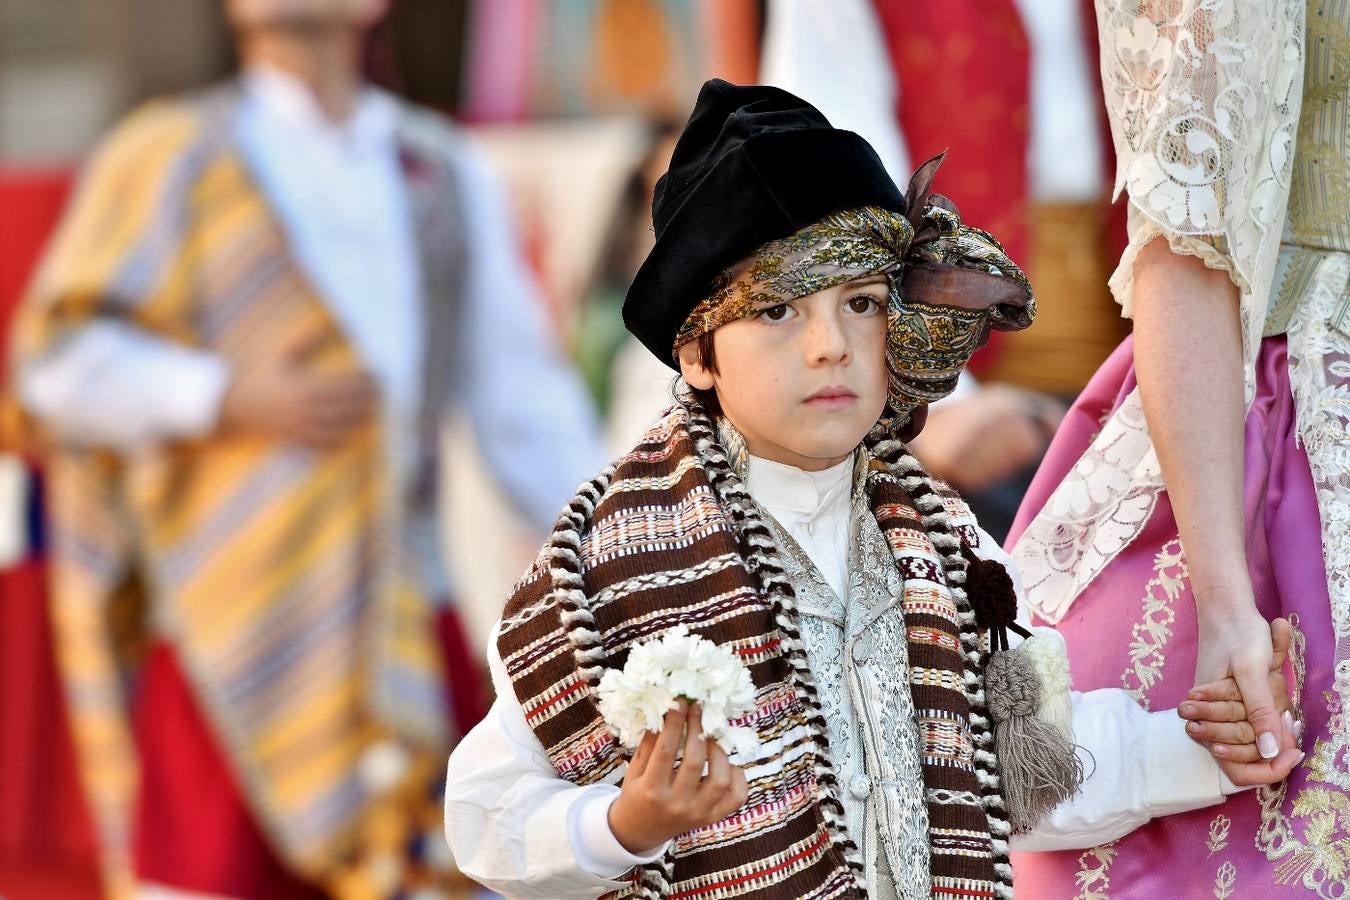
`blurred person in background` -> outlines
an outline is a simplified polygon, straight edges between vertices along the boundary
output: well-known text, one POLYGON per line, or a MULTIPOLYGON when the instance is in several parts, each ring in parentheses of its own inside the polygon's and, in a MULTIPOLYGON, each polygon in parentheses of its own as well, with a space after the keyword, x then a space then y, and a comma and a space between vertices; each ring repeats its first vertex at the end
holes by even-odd
POLYGON ((607 236, 601 267, 586 302, 578 356, 587 360, 605 414, 606 445, 613 456, 622 455, 675 400, 672 372, 623 329, 620 307, 627 290, 655 240, 650 211, 657 181, 665 173, 682 124, 672 119, 652 119, 648 124, 648 141, 646 151, 634 167, 607 236))
POLYGON ((463 136, 447 124, 363 83, 359 59, 365 30, 385 13, 386 0, 227 0, 244 72, 238 79, 191 97, 152 101, 123 121, 97 150, 16 321, 12 363, 22 403, 45 452, 50 491, 53 626, 81 769, 111 893, 263 898, 392 896, 406 890, 445 891, 452 882, 440 834, 439 786, 444 755, 483 711, 483 687, 456 622, 435 516, 437 441, 447 405, 463 402, 497 477, 541 530, 551 525, 558 504, 600 460, 589 401, 548 337, 498 189, 463 136))

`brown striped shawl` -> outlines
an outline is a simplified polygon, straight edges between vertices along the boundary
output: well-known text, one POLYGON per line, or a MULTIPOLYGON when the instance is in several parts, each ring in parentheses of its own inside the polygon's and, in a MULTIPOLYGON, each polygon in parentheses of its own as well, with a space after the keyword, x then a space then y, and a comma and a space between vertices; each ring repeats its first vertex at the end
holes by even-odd
MULTIPOLYGON (((749 776, 747 803, 726 820, 679 836, 663 858, 630 874, 631 884, 610 897, 717 898, 804 898, 863 897, 861 855, 848 835, 816 690, 799 632, 794 594, 767 526, 720 445, 712 422, 690 397, 647 432, 635 449, 582 487, 560 518, 550 541, 514 590, 504 612, 498 647, 525 715, 561 777, 576 784, 620 783, 626 770, 626 754, 598 711, 594 692, 606 668, 623 666, 630 647, 680 623, 739 654, 757 687, 757 709, 740 722, 756 729, 761 744, 754 759, 737 759, 749 776)), ((981 641, 963 589, 965 563, 952 510, 964 505, 944 498, 903 445, 877 430, 864 444, 871 458, 864 488, 905 581, 902 603, 928 807, 934 899, 1011 898, 1008 834, 981 679, 981 641)))

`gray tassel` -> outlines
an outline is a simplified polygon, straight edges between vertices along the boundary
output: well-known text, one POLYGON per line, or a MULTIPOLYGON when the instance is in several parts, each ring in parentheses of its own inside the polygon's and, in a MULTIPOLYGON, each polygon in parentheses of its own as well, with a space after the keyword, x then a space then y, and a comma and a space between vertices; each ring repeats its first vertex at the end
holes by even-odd
POLYGON ((1041 688, 1034 663, 1024 654, 1014 650, 992 653, 985 667, 986 702, 995 724, 995 746, 1001 777, 1001 791, 1014 833, 1024 833, 1031 830, 1046 813, 1078 792, 1084 780, 1084 769, 1075 747, 1057 728, 1037 717, 1041 702, 1041 688))

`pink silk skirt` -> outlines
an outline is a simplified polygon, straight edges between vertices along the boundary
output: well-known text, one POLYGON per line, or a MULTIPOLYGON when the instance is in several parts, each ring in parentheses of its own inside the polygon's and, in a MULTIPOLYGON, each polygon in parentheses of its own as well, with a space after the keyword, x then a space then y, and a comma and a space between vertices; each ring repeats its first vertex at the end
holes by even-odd
MULTIPOLYGON (((1035 900, 1157 898, 1350 898, 1350 775, 1340 698, 1333 688, 1334 643, 1316 497, 1306 455, 1297 442, 1285 338, 1264 339, 1258 356, 1257 395, 1246 420, 1244 505, 1248 562, 1259 609, 1268 618, 1287 616, 1295 626, 1291 669, 1305 726, 1302 746, 1308 755, 1287 781, 1271 788, 1241 792, 1216 806, 1158 819, 1110 844, 1084 851, 1015 854, 1016 895, 1035 900)), ((1107 687, 1132 689, 1152 710, 1176 707, 1193 684, 1197 634, 1193 600, 1172 509, 1164 492, 1141 534, 1090 583, 1058 625, 1068 644, 1074 689, 1083 691, 1107 687)), ((1131 339, 1127 339, 1101 368, 1072 408, 1031 486, 1007 542, 1012 546, 1095 436, 1106 414, 1117 407, 1135 386, 1131 339)))

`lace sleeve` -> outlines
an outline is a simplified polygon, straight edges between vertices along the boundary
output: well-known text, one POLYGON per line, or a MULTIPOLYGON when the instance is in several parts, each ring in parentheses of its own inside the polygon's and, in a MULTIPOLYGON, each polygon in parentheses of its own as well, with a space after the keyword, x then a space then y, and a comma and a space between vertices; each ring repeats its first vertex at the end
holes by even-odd
MULTIPOLYGON (((1165 238, 1174 252, 1197 257, 1228 274, 1240 290, 1247 403, 1254 397, 1256 358, 1284 222, 1303 74, 1304 0, 1097 0, 1104 92, 1118 159, 1116 193, 1130 192, 1130 244, 1110 285, 1127 314, 1133 309, 1132 268, 1139 250, 1151 240, 1165 238)), ((1136 385, 1104 423, 1092 443, 1057 486, 1014 546, 1013 556, 1021 568, 1031 610, 1045 622, 1058 623, 1091 581, 1145 530, 1163 487, 1162 475, 1136 385)))
POLYGON ((1226 271, 1241 291, 1245 358, 1250 364, 1260 337, 1286 207, 1302 79, 1304 0, 1097 0, 1104 94, 1118 160, 1114 194, 1129 191, 1130 243, 1110 284, 1126 315, 1132 313, 1132 267, 1139 250, 1153 239, 1165 236, 1174 252, 1200 257, 1208 266, 1226 271))

